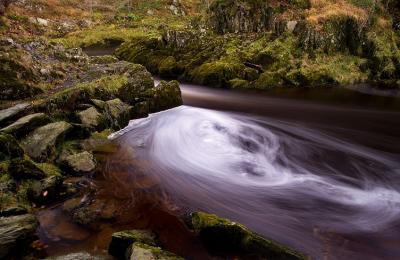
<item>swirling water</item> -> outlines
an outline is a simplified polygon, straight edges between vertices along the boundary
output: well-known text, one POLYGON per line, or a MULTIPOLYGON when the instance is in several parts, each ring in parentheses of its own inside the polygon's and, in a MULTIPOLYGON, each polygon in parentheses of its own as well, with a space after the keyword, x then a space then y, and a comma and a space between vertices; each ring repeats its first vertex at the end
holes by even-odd
POLYGON ((400 128, 399 112, 376 110, 369 108, 326 105, 311 101, 303 101, 265 97, 255 94, 232 93, 188 86, 183 86, 185 103, 196 106, 183 106, 151 115, 147 118, 130 121, 130 125, 112 137, 124 148, 133 148, 137 157, 148 162, 145 172, 158 180, 161 188, 168 197, 173 198, 176 207, 208 211, 244 223, 256 232, 296 248, 317 259, 398 259, 400 255, 400 128))

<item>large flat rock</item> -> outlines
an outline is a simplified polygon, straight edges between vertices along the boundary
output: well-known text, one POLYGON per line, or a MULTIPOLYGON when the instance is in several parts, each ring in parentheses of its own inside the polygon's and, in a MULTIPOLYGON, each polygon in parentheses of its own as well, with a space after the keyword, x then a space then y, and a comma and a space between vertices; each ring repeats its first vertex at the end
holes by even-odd
POLYGON ((52 155, 54 152, 57 144, 65 135, 72 127, 72 125, 64 121, 59 122, 51 123, 36 129, 23 140, 21 144, 25 152, 33 159, 37 161, 46 161, 47 157, 52 155))
POLYGON ((11 120, 21 114, 25 111, 30 107, 30 104, 28 103, 21 103, 7 109, 1 110, 0 111, 0 125, 4 125, 7 121, 11 120))
POLYGON ((3 132, 17 136, 21 135, 30 131, 37 127, 42 125, 47 122, 48 122, 48 117, 43 113, 36 113, 34 114, 28 115, 21 118, 16 121, 10 125, 0 130, 2 132, 3 132))

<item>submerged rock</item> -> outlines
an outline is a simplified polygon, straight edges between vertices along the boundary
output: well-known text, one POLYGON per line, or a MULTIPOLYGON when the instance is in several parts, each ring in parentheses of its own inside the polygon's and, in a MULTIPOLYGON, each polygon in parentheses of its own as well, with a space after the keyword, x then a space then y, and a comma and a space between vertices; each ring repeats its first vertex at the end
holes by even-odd
POLYGON ((191 219, 194 230, 199 234, 201 239, 208 249, 229 252, 233 250, 240 251, 250 255, 265 257, 269 259, 307 259, 303 255, 276 242, 266 239, 251 231, 246 227, 240 224, 219 217, 215 215, 202 212, 194 212, 191 219))
POLYGON ((86 151, 79 153, 70 155, 65 158, 65 162, 68 168, 79 174, 86 174, 90 173, 94 171, 96 167, 96 162, 94 158, 93 154, 86 151))
POLYGON ((37 113, 29 115, 23 117, 19 119, 15 122, 8 126, 0 130, 2 132, 12 134, 16 136, 20 136, 29 132, 37 127, 41 126, 49 121, 48 117, 45 114, 41 113, 37 113))
POLYGON ((20 147, 18 143, 13 136, 4 133, 0 133, 0 148, 1 146, 0 155, 0 160, 6 160, 19 157, 22 157, 24 153, 23 149, 20 147))
POLYGON ((69 123, 62 121, 49 124, 36 129, 30 134, 22 141, 22 146, 25 151, 29 156, 35 160, 42 161, 46 160, 55 150, 56 146, 58 143, 72 127, 69 123))
POLYGON ((6 257, 12 250, 18 250, 20 254, 28 246, 30 241, 32 241, 35 235, 36 229, 38 227, 38 223, 34 215, 28 214, 4 218, 0 218, 0 258, 6 257))
POLYGON ((109 254, 119 259, 124 259, 127 250, 134 242, 139 242, 153 246, 156 246, 155 235, 149 231, 145 230, 128 230, 126 231, 122 231, 114 233, 108 249, 109 254))

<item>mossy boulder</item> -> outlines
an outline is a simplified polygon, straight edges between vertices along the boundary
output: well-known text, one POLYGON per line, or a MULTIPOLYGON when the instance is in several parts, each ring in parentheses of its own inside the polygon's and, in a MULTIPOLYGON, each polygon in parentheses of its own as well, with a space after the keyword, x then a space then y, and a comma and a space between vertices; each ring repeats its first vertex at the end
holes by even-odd
POLYGON ((126 251, 133 243, 138 242, 144 243, 152 246, 156 246, 156 240, 155 235, 149 231, 145 230, 128 230, 124 231, 113 233, 111 241, 108 250, 109 254, 119 259, 125 259, 126 251))
POLYGON ((38 222, 34 215, 28 214, 22 215, 3 218, 0 218, 0 258, 7 259, 7 255, 8 255, 14 251, 18 250, 18 255, 22 255, 22 252, 26 251, 29 246, 30 242, 32 242, 35 237, 35 233, 38 226, 38 222))
POLYGON ((131 118, 132 109, 133 107, 125 103, 118 98, 116 99, 106 101, 105 106, 104 115, 106 119, 109 122, 110 126, 114 129, 120 129, 126 126, 131 118))
POLYGON ((177 62, 173 56, 169 56, 161 60, 158 66, 158 73, 161 77, 166 78, 177 78, 182 72, 178 66, 177 62))
POLYGON ((0 133, 0 148, 1 146, 0 155, 0 161, 4 160, 8 160, 14 158, 19 158, 23 156, 24 152, 23 150, 16 140, 13 136, 5 133, 0 133))
POLYGON ((233 250, 239 250, 239 252, 260 257, 265 257, 269 259, 307 259, 302 254, 277 243, 271 240, 266 239, 251 231, 243 225, 221 218, 215 215, 202 212, 194 212, 191 216, 191 223, 194 229, 199 235, 205 246, 211 250, 230 252, 233 250))
POLYGON ((49 122, 49 118, 43 113, 36 113, 34 114, 28 115, 23 117, 19 119, 13 123, 2 129, 0 131, 3 132, 14 135, 15 136, 22 136, 28 133, 34 129, 44 124, 49 122))
POLYGON ((159 247, 140 242, 135 242, 127 250, 125 259, 130 259, 151 260, 184 260, 185 258, 176 255, 168 251, 164 250, 159 247))
POLYGON ((25 152, 33 159, 37 161, 46 161, 49 157, 53 155, 56 150, 56 146, 60 143, 68 132, 72 127, 70 123, 63 121, 53 123, 40 127, 35 130, 24 139, 21 144, 25 152))
POLYGON ((179 83, 176 81, 165 82, 167 81, 161 81, 156 87, 151 89, 147 91, 148 99, 149 112, 158 112, 167 109, 182 105, 183 101, 182 102, 181 92, 179 87, 179 83))

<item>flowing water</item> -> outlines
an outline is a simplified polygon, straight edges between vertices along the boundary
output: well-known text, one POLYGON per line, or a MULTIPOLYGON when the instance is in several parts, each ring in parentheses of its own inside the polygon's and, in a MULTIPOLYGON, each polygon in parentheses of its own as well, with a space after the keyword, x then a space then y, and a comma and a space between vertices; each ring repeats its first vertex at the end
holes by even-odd
POLYGON ((111 233, 116 230, 131 228, 150 228, 158 234, 165 248, 193 259, 207 259, 211 257, 180 219, 195 210, 207 211, 243 223, 256 232, 292 247, 316 259, 400 259, 400 98, 376 96, 343 89, 297 90, 277 90, 273 92, 249 92, 214 89, 181 83, 184 105, 140 119, 131 121, 129 126, 112 136, 117 149, 101 156, 102 167, 96 181, 98 198, 117 199, 122 213, 112 225, 104 223, 99 232, 90 232, 70 223, 58 208, 42 212, 39 217, 43 226, 39 231, 42 240, 48 244, 50 254, 56 254, 63 250, 74 251, 97 248, 106 249, 111 233))
MULTIPOLYGON (((241 222, 260 234, 291 246, 317 259, 400 259, 400 113, 398 109, 399 100, 395 98, 378 97, 342 90, 347 99, 332 100, 323 104, 318 102, 313 90, 301 96, 306 99, 294 99, 296 95, 285 93, 291 98, 280 98, 255 92, 240 92, 211 89, 181 84, 185 105, 152 115, 147 118, 131 121, 130 125, 113 136, 120 149, 110 161, 129 155, 142 166, 126 170, 131 176, 124 176, 125 187, 137 185, 137 174, 145 175, 157 181, 157 195, 160 200, 168 201, 171 211, 203 210, 241 222), (343 104, 345 100, 352 101, 353 105, 343 104), (393 110, 382 110, 383 106, 393 110)), ((110 167, 108 172, 119 172, 118 166, 110 167)), ((316 90, 328 95, 336 90, 316 90)))

